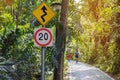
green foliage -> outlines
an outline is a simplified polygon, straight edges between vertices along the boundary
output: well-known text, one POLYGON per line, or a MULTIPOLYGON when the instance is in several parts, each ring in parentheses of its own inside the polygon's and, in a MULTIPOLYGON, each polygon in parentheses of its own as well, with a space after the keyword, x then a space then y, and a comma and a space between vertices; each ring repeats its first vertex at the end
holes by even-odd
MULTIPOLYGON (((32 14, 32 12, 41 2, 42 1, 29 0, 25 0, 21 2, 21 0, 17 1, 18 0, 13 0, 12 3, 12 5, 8 5, 4 7, 6 8, 4 9, 3 10, 4 6, 1 2, 0 5, 2 5, 0 8, 0 44, 0 55, 2 59, 0 59, 0 79, 5 80, 11 79, 16 80, 33 80, 38 79, 40 78, 41 68, 41 49, 38 47, 36 47, 35 48, 33 39, 34 27, 41 27, 41 25, 39 26, 34 26, 33 23, 34 18, 32 14), (10 66, 5 66, 8 65, 10 66), (5 58, 2 58, 3 57, 5 58), (6 60, 3 60, 4 59, 6 60)), ((46 75, 50 72, 48 71, 53 71, 53 68, 58 66, 58 64, 55 57, 56 51, 55 47, 50 47, 52 48, 48 48, 47 47, 46 52, 45 69, 46 75)), ((55 27, 54 20, 49 23, 49 27, 52 27, 53 34, 54 36, 54 41, 55 39, 55 27)), ((51 4, 50 0, 49 3, 50 4, 51 4)))
POLYGON ((19 78, 16 72, 15 71, 14 65, 15 63, 8 60, 6 62, 6 59, 2 57, 0 57, 0 79, 5 80, 14 79, 14 80, 18 79, 19 80, 19 78))
POLYGON ((53 70, 53 67, 58 67, 58 63, 55 56, 56 56, 56 49, 53 45, 53 47, 48 47, 46 50, 46 56, 45 65, 48 65, 46 67, 46 71, 50 71, 53 70))
MULTIPOLYGON (((74 0, 70 0, 70 3, 68 15, 68 19, 67 38, 66 45, 67 49, 66 53, 70 52, 73 53, 75 52, 77 48, 80 53, 81 53, 79 61, 87 62, 96 66, 107 72, 112 72, 118 74, 120 73, 120 62, 119 37, 119 23, 120 21, 117 22, 119 16, 116 14, 120 12, 120 7, 119 5, 115 5, 116 1, 110 0, 82 0, 78 3, 74 3, 74 0)), ((40 75, 41 62, 40 57, 41 59, 41 52, 40 48, 34 46, 33 36, 34 30, 35 27, 41 27, 41 25, 36 26, 33 25, 34 19, 33 15, 32 17, 32 11, 43 1, 37 0, 38 1, 32 0, 12 0, 12 4, 10 5, 5 5, 5 4, 4 0, 0 0, 0 57, 0 79, 5 80, 12 79, 16 80, 16 78, 19 79, 28 80, 32 80, 36 79, 36 76, 40 75)), ((58 55, 56 50, 55 43, 54 46, 49 48, 46 48, 45 71, 47 75, 49 71, 53 71, 53 67, 58 67, 57 56, 58 55)), ((46 26, 52 28, 53 33, 54 37, 54 42, 55 40, 56 35, 55 33, 56 27, 61 26, 61 24, 58 20, 60 13, 56 13, 55 19, 54 17, 46 26)), ((60 2, 60 0, 47 0, 48 4, 50 5, 54 2, 60 2)), ((64 66, 67 66, 66 62, 64 66)), ((59 27, 60 29, 63 27, 59 27)))
POLYGON ((119 35, 119 26, 120 22, 118 18, 119 18, 119 5, 116 6, 116 4, 119 4, 119 0, 118 2, 111 0, 82 0, 78 3, 70 4, 69 14, 70 13, 68 20, 69 20, 68 27, 68 31, 69 31, 67 35, 68 35, 67 41, 69 42, 67 46, 67 48, 71 47, 72 44, 72 48, 68 49, 74 53, 78 46, 78 51, 82 54, 79 60, 80 61, 89 63, 96 66, 105 71, 118 74, 120 68, 118 67, 120 62, 119 57, 119 45, 120 47, 119 40, 120 42, 119 35), (79 7, 80 5, 80 9, 79 7))

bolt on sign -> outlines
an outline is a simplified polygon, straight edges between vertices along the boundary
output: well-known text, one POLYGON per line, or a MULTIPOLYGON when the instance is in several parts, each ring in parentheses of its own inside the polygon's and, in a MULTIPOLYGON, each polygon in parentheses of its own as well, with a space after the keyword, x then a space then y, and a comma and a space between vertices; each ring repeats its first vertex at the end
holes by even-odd
POLYGON ((33 16, 35 16, 37 19, 43 26, 47 24, 45 23, 48 23, 55 15, 55 14, 51 8, 44 2, 39 6, 32 12, 33 16))

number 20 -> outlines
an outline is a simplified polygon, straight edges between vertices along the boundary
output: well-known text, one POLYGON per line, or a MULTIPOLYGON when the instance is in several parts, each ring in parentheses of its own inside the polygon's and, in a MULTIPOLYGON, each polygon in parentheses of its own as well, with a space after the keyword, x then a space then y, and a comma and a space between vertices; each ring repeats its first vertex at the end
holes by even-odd
POLYGON ((40 35, 39 40, 48 40, 48 34, 46 33, 39 33, 39 37, 40 35))

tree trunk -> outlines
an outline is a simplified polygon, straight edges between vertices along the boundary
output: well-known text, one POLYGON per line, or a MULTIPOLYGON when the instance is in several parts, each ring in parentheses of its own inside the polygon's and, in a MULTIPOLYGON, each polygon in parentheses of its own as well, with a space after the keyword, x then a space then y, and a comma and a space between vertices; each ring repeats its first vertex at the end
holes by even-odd
POLYGON ((65 49, 66 37, 66 33, 67 19, 67 11, 69 0, 62 0, 61 10, 60 21, 61 25, 59 26, 57 26, 56 31, 56 44, 57 54, 58 68, 57 66, 54 70, 54 80, 63 80, 63 76, 64 62, 64 53, 65 49))
POLYGON ((21 0, 18 0, 18 3, 16 15, 16 30, 18 27, 20 18, 19 20, 19 18, 21 11, 21 0))
MULTIPOLYGON (((116 25, 114 27, 115 32, 113 32, 117 35, 115 39, 116 47, 114 51, 114 56, 115 58, 113 66, 113 73, 118 74, 120 73, 120 12, 117 12, 116 17, 116 21, 115 19, 116 25)), ((117 1, 117 6, 120 6, 120 0, 117 1)))

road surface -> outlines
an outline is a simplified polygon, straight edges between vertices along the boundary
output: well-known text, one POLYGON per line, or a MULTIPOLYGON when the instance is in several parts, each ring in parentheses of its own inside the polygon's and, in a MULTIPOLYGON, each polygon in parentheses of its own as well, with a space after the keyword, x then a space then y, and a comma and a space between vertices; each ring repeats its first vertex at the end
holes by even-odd
POLYGON ((66 80, 114 80, 114 79, 107 75, 107 74, 100 70, 99 69, 87 64, 79 62, 78 61, 77 65, 75 61, 70 61, 69 64, 69 68, 67 74, 66 80))

